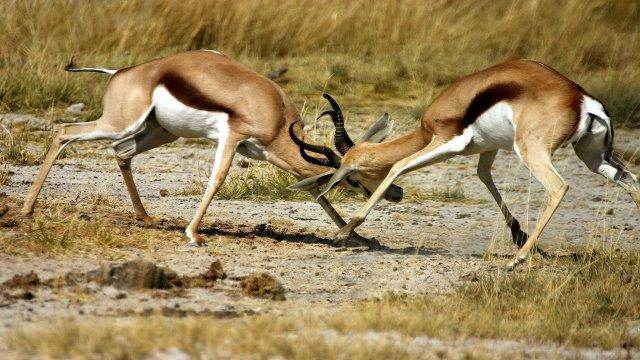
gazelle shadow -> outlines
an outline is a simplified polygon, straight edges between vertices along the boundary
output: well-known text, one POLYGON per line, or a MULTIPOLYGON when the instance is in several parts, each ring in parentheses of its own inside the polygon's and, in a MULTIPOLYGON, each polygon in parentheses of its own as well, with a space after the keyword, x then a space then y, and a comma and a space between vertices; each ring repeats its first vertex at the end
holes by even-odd
MULTIPOLYGON (((394 248, 381 244, 375 239, 361 237, 350 239, 345 242, 338 242, 332 238, 319 236, 304 229, 291 226, 287 226, 286 228, 268 223, 252 224, 239 224, 228 221, 216 221, 218 222, 207 224, 200 228, 198 232, 203 235, 212 236, 219 235, 240 238, 268 237, 277 241, 283 241, 295 243, 320 244, 339 249, 350 249, 355 252, 379 252, 391 254, 416 255, 425 256, 438 255, 450 255, 447 249, 418 247, 413 246, 394 248)), ((185 221, 179 221, 168 223, 163 221, 163 224, 158 225, 157 227, 164 230, 173 231, 184 231, 186 225, 181 224, 185 221)))

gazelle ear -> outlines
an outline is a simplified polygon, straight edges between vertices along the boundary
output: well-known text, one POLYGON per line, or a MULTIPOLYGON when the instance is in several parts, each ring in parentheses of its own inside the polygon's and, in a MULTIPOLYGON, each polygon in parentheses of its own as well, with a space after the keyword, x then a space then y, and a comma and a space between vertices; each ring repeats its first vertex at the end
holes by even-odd
POLYGON ((292 190, 308 191, 324 184, 330 180, 334 172, 334 170, 327 172, 307 178, 300 181, 287 187, 287 189, 292 190))
POLYGON ((389 135, 393 127, 394 123, 390 118, 389 114, 387 112, 381 117, 366 130, 356 141, 356 143, 369 142, 374 142, 376 143, 381 142, 386 139, 389 135))
POLYGON ((350 167, 341 167, 335 172, 327 182, 327 184, 320 194, 316 196, 316 200, 317 199, 324 195, 334 187, 342 180, 352 173, 356 171, 356 168, 350 167))

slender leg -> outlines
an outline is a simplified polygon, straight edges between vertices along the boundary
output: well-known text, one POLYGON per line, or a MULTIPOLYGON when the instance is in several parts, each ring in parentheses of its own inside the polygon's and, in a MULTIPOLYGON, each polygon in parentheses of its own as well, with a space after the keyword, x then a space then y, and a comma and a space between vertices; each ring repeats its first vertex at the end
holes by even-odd
MULTIPOLYGON (((325 212, 329 215, 336 225, 340 228, 344 227, 347 224, 327 199, 323 196, 317 199, 317 200, 325 212)), ((358 244, 367 246, 371 248, 375 248, 380 246, 380 244, 377 240, 373 239, 368 239, 360 235, 354 230, 349 235, 348 239, 353 240, 358 244)), ((320 191, 317 189, 313 189, 308 192, 315 198, 320 191)), ((337 244, 345 246, 348 244, 344 240, 340 242, 337 244)))
POLYGON ((533 174, 543 185, 549 194, 550 198, 541 217, 537 223, 533 232, 522 248, 517 253, 515 259, 508 263, 507 270, 511 270, 519 263, 524 262, 538 241, 541 234, 562 200, 568 189, 568 186, 554 168, 551 162, 550 156, 537 153, 535 160, 533 157, 523 156, 527 165, 533 174))
POLYGON ((120 159, 122 158, 116 158, 118 165, 124 179, 124 181, 131 199, 137 219, 142 221, 149 226, 153 224, 155 220, 149 216, 146 212, 142 203, 132 175, 131 168, 131 164, 132 158, 120 159))
POLYGON ((202 200, 196 212, 194 217, 184 232, 189 239, 189 246, 199 246, 204 243, 204 239, 197 233, 197 229, 213 197, 224 181, 227 175, 233 159, 237 145, 241 140, 238 135, 231 133, 224 138, 220 138, 216 151, 212 172, 209 180, 202 200))
POLYGON ((158 222, 147 214, 141 201, 131 170, 131 162, 133 157, 141 153, 176 140, 177 137, 165 131, 156 123, 154 119, 149 119, 144 130, 138 133, 128 137, 113 144, 117 162, 129 194, 137 219, 143 221, 147 227, 158 222))
POLYGON ((482 153, 481 152, 478 164, 477 174, 480 179, 485 185, 498 205, 512 234, 513 242, 520 248, 522 247, 528 238, 527 232, 522 231, 518 220, 513 217, 503 200, 493 180, 491 172, 491 168, 498 150, 488 152, 482 153))
MULTIPOLYGON (((317 199, 317 201, 321 206, 322 208, 336 225, 340 228, 346 225, 346 223, 333 206, 326 198, 323 196, 317 199)), ((278 158, 276 154, 271 154, 268 161, 274 165, 282 169, 286 169, 291 167, 291 165, 284 161, 278 158)), ((315 199, 320 192, 318 189, 311 189, 309 192, 315 199)))
MULTIPOLYGON (((347 224, 327 199, 322 195, 317 201, 323 209, 329 216, 336 225, 341 228, 347 224)), ((319 189, 313 189, 308 192, 315 198, 319 193, 319 189)))
POLYGON ((468 144, 471 139, 457 138, 458 142, 450 141, 444 142, 438 138, 434 138, 431 143, 422 150, 408 157, 397 162, 391 169, 389 173, 383 181, 369 198, 362 208, 361 207, 351 219, 348 224, 339 231, 336 237, 339 240, 345 240, 353 230, 362 223, 373 207, 384 195, 387 189, 397 177, 410 171, 439 162, 443 161, 453 156, 463 150, 468 144))
POLYGON ((65 146, 76 140, 81 139, 82 135, 87 135, 97 130, 98 124, 97 120, 92 122, 72 124, 63 124, 54 138, 45 158, 41 166, 29 192, 26 197, 21 212, 24 216, 32 214, 37 197, 41 190, 48 174, 55 161, 65 146))

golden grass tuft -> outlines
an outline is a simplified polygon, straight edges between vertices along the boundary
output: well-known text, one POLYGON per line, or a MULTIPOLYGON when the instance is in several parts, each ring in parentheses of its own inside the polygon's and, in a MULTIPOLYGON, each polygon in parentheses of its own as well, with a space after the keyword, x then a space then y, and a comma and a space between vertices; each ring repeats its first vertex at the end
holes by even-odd
MULTIPOLYGON (((216 194, 216 199, 227 200, 243 200, 260 201, 281 200, 288 201, 307 201, 312 200, 311 196, 305 192, 288 190, 287 187, 297 181, 293 176, 265 162, 248 162, 249 166, 245 168, 241 167, 234 167, 222 186, 216 194)), ((199 179, 193 181, 184 188, 172 194, 180 196, 201 196, 204 192, 209 174, 205 172, 199 179)), ((339 188, 332 191, 328 197, 331 202, 343 202, 362 198, 362 194, 339 188)))
POLYGON ((0 164, 0 185, 2 186, 7 185, 10 181, 11 177, 8 169, 6 164, 2 164, 1 166, 0 164))
MULTIPOLYGON (((0 129, 0 160, 4 163, 11 163, 17 165, 35 165, 40 164, 46 155, 55 135, 54 131, 50 129, 43 131, 34 131, 24 126, 20 125, 8 127, 2 125, 0 129)), ((69 149, 64 149, 57 158, 66 158, 69 154, 69 149)))
MULTIPOLYGON (((44 212, 37 212, 30 218, 25 218, 11 214, 10 218, 17 226, 7 228, 0 238, 0 253, 19 255, 30 254, 54 256, 71 255, 77 256, 98 254, 115 258, 125 256, 131 247, 150 251, 158 246, 177 241, 174 233, 160 230, 136 226, 135 222, 125 216, 119 217, 113 213, 114 206, 120 203, 104 195, 96 195, 89 199, 87 204, 90 209, 81 209, 60 203, 50 204, 44 212)), ((15 202, 11 207, 16 208, 15 202)))
POLYGON ((451 295, 435 296, 431 295, 417 296, 392 295, 380 302, 365 302, 358 307, 357 313, 364 315, 348 320, 338 318, 331 324, 342 331, 397 331, 413 336, 504 338, 532 341, 550 341, 577 346, 613 348, 620 347, 631 348, 640 346, 640 337, 637 320, 640 315, 640 252, 633 251, 578 249, 577 253, 513 273, 489 275, 481 274, 471 276, 472 280, 462 285, 451 295))

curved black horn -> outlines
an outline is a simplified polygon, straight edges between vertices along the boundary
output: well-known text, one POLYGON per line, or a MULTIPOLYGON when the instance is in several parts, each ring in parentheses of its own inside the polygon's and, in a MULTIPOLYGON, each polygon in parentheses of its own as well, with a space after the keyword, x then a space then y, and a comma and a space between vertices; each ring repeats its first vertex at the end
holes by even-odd
POLYGON ((330 115, 335 126, 334 143, 337 150, 343 155, 354 145, 353 141, 350 138, 344 127, 344 118, 340 107, 336 101, 328 94, 324 92, 323 96, 330 104, 334 110, 324 111, 318 118, 326 115, 330 115))
POLYGON ((313 164, 329 167, 340 168, 341 164, 340 157, 332 150, 328 147, 305 143, 302 139, 298 138, 293 130, 294 125, 301 120, 299 120, 289 125, 289 134, 295 144, 299 146, 301 156, 307 161, 313 164), (323 155, 327 159, 322 159, 314 157, 306 153, 306 150, 323 155))

